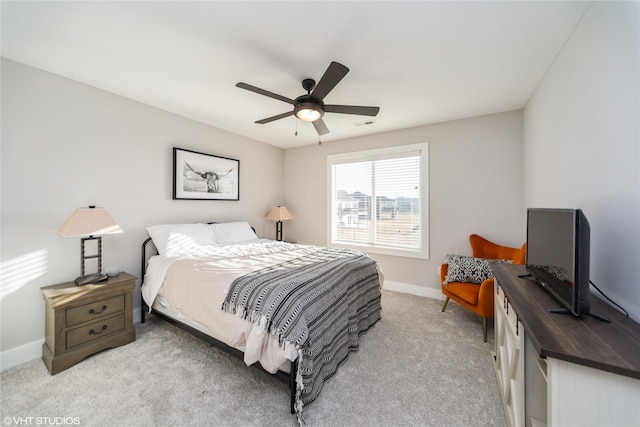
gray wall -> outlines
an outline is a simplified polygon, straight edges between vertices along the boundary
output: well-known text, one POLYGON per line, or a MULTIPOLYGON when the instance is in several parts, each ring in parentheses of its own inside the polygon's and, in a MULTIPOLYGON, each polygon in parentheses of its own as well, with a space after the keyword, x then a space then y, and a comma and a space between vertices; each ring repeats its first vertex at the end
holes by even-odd
POLYGON ((271 207, 282 203, 283 157, 282 150, 88 86, 14 62, 2 59, 2 133, 1 252, 3 271, 1 309, 1 352, 11 358, 5 351, 27 345, 36 348, 36 358, 44 335, 44 306, 39 287, 75 279, 80 273, 80 238, 62 238, 56 231, 76 207, 93 204, 107 208, 125 233, 103 236, 103 267, 114 265, 135 275, 140 276, 140 245, 146 234, 145 227, 158 223, 237 220, 248 220, 262 237, 274 238, 275 226, 264 218, 271 207), (240 160, 240 201, 172 201, 172 150, 174 146, 240 160))
POLYGON ((327 156, 331 154, 425 142, 429 142, 429 199, 430 259, 426 260, 371 254, 379 263, 386 275, 385 287, 437 298, 442 297, 437 269, 445 253, 471 254, 467 236, 477 233, 502 244, 520 247, 524 242, 525 236, 522 212, 522 111, 513 111, 357 138, 285 150, 285 196, 287 205, 295 219, 285 224, 285 238, 299 242, 322 245, 327 245, 327 156))
POLYGON ((524 110, 524 190, 526 207, 575 207, 583 209, 591 225, 591 278, 596 285, 629 311, 636 320, 640 320, 640 32, 640 2, 593 2, 587 10, 583 18, 524 110))

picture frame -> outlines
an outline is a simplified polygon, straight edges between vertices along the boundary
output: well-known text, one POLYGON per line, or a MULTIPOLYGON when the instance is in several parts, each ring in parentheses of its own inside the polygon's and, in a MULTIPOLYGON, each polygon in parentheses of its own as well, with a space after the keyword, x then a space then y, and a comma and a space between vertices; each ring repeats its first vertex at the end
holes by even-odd
POLYGON ((229 158, 173 147, 173 200, 226 200, 239 201, 239 173, 240 161, 229 158))

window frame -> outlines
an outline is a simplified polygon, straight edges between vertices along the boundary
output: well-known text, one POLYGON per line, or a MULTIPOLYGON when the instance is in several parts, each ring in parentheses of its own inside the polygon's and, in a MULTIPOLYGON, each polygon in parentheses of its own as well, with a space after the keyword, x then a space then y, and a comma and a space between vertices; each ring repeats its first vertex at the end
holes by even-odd
POLYGON ((396 146, 327 155, 327 241, 329 246, 347 248, 378 254, 412 258, 429 259, 429 157, 428 142, 396 146), (416 249, 405 249, 380 245, 362 244, 338 242, 333 242, 334 218, 334 196, 335 192, 333 172, 333 163, 337 161, 341 163, 349 163, 344 160, 362 161, 366 158, 374 158, 407 153, 420 151, 420 213, 420 247, 416 249))

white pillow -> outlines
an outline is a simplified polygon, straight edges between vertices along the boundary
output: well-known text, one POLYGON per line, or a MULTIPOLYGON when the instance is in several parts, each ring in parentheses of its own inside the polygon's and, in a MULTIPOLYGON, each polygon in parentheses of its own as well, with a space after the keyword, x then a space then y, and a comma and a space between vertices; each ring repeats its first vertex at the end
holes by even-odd
POLYGON ((208 224, 199 223, 197 224, 167 224, 148 227, 147 230, 153 241, 160 255, 169 255, 182 253, 198 245, 205 245, 216 244, 215 234, 208 224))
POLYGON ((215 236, 216 243, 231 243, 253 241, 259 240, 257 236, 251 227, 247 222, 231 222, 227 223, 222 223, 210 224, 211 227, 215 236))

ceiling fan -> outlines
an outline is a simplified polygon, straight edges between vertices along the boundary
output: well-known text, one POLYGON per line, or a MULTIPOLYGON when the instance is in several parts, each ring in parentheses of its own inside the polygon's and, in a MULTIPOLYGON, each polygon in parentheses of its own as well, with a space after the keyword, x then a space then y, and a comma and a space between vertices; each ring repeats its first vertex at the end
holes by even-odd
POLYGON ((318 134, 323 135, 330 133, 322 118, 325 113, 335 113, 371 116, 376 116, 379 111, 379 107, 340 105, 333 105, 325 104, 323 100, 345 76, 350 71, 347 67, 337 62, 331 63, 318 83, 309 78, 302 80, 302 87, 308 94, 291 99, 242 82, 236 83, 237 87, 266 96, 294 105, 293 110, 288 112, 256 121, 257 124, 264 124, 294 115, 301 120, 308 122, 312 122, 318 134))

